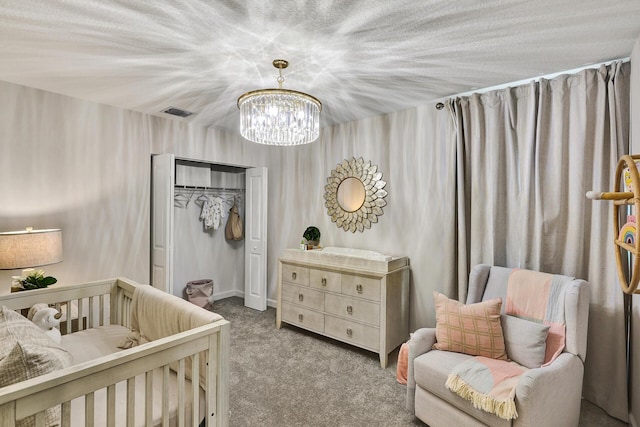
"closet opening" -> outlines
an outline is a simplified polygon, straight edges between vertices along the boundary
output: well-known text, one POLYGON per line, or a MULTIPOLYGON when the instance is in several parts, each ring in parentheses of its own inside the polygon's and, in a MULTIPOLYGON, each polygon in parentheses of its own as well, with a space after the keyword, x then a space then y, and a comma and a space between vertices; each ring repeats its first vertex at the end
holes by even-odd
POLYGON ((213 280, 213 299, 217 300, 235 296, 245 297, 245 305, 260 310, 266 309, 266 168, 260 168, 212 163, 198 160, 178 158, 171 154, 152 155, 152 181, 151 284, 177 296, 185 298, 185 288, 188 282, 203 280, 213 280))

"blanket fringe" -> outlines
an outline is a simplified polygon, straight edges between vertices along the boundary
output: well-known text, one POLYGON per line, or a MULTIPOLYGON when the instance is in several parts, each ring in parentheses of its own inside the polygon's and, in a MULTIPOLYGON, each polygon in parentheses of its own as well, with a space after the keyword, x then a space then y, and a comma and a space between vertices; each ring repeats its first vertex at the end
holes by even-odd
POLYGON ((450 390, 467 400, 472 402, 473 406, 478 409, 494 414, 499 417, 506 420, 516 419, 518 416, 514 399, 510 399, 505 401, 498 400, 488 395, 479 392, 466 383, 462 378, 455 374, 449 374, 445 386, 450 390))

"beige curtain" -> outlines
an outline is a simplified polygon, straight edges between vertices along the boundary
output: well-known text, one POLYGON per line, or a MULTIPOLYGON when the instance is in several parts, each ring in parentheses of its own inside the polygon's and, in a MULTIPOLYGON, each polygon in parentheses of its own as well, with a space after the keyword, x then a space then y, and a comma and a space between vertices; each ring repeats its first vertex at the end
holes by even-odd
POLYGON ((584 278, 591 283, 591 298, 587 357, 585 369, 584 397, 618 418, 627 421, 627 383, 623 295, 618 284, 612 241, 612 208, 609 202, 594 202, 584 196, 591 189, 606 191, 613 189, 613 177, 618 160, 628 149, 630 63, 613 64, 522 86, 451 100, 447 104, 456 125, 454 135, 457 147, 458 296, 461 301, 466 297, 466 280, 470 268, 479 263, 526 268, 584 278))

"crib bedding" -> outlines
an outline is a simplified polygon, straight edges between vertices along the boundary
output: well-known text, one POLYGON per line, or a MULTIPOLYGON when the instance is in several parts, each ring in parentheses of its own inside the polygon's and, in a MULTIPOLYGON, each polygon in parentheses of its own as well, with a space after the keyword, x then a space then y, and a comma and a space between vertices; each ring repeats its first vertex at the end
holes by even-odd
MULTIPOLYGON (((90 361, 123 350, 117 347, 130 332, 128 328, 118 325, 106 325, 63 336, 61 345, 73 355, 73 366, 90 361)), ((162 426, 162 397, 163 390, 162 381, 163 369, 154 369, 153 374, 153 409, 152 426, 162 426)), ((176 424, 178 409, 178 396, 177 375, 172 369, 169 373, 168 401, 169 405, 169 418, 171 426, 176 424)), ((145 402, 145 374, 135 376, 136 387, 136 401, 141 403, 136 405, 136 426, 144 426, 145 402)), ((94 426, 98 427, 106 425, 107 402, 106 389, 95 391, 94 426)), ((116 384, 116 425, 126 425, 126 381, 116 384)), ((84 425, 85 417, 85 397, 79 397, 71 401, 71 419, 72 425, 84 425)), ((191 381, 187 379, 185 383, 185 396, 186 425, 190 425, 193 396, 191 381)), ((200 419, 204 418, 205 398, 204 391, 200 387, 200 419)))
POLYGON ((61 345, 73 355, 72 365, 94 360, 105 355, 114 353, 122 350, 117 346, 120 342, 129 332, 128 328, 118 325, 107 325, 76 332, 71 334, 61 336, 61 345))

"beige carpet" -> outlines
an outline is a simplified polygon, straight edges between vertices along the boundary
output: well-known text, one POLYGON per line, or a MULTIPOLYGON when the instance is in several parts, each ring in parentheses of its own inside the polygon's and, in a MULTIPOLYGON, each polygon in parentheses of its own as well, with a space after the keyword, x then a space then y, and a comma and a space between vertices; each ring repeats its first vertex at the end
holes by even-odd
MULTIPOLYGON (((214 302, 214 310, 231 322, 231 366, 230 427, 260 426, 265 427, 381 426, 425 426, 404 408, 405 386, 398 384, 395 378, 397 350, 392 354, 387 369, 380 368, 378 355, 286 325, 278 331, 275 327, 275 310, 271 308, 262 313, 244 307, 242 298, 229 298, 214 302)), ((583 401, 580 427, 604 426, 621 427, 627 425, 607 416, 602 410, 583 401)))

